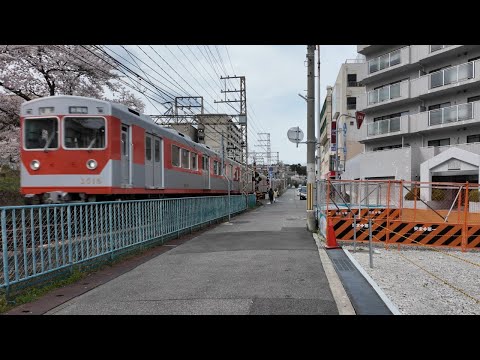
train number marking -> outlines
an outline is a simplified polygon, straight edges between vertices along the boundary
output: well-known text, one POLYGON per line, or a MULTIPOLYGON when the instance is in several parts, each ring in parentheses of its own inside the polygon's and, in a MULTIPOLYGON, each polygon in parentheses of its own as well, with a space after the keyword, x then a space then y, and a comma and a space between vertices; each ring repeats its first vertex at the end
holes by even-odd
POLYGON ((102 184, 102 179, 98 177, 80 177, 80 181, 81 185, 98 185, 102 184))

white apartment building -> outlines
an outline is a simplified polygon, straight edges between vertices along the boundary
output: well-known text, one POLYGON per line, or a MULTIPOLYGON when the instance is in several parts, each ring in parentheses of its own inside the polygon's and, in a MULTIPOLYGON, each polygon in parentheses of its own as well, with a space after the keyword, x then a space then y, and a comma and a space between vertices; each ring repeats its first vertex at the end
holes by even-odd
POLYGON ((357 45, 357 51, 365 56, 367 61, 363 65, 365 77, 357 79, 367 87, 360 97, 358 107, 367 115, 360 130, 360 142, 366 146, 363 152, 348 160, 342 179, 400 179, 416 181, 464 182, 468 181, 478 183, 480 164, 480 45, 357 45))
POLYGON ((334 178, 337 168, 335 162, 337 154, 339 159, 338 169, 340 175, 345 170, 345 162, 354 157, 363 151, 364 146, 359 142, 360 138, 360 132, 357 128, 354 117, 358 107, 361 96, 365 93, 365 89, 360 82, 361 78, 365 77, 366 68, 363 59, 351 59, 342 64, 333 87, 327 86, 327 94, 320 115, 319 127, 317 133, 320 147, 318 156, 320 157, 320 172, 316 174, 321 179, 334 178), (337 124, 339 127, 337 140, 336 138, 336 129, 337 124), (334 119, 337 112, 338 118, 334 119), (338 154, 336 149, 338 145, 338 154))

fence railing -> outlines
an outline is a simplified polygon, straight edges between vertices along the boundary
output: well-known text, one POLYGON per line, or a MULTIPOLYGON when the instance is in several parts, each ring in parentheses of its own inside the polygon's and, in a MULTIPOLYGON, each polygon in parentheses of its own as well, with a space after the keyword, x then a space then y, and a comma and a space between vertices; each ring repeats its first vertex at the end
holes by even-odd
POLYGON ((355 226, 362 232, 369 219, 374 220, 374 225, 383 231, 377 238, 386 243, 438 246, 459 247, 463 249, 480 249, 480 199, 479 184, 461 183, 429 183, 388 180, 370 180, 366 181, 334 180, 322 182, 318 185, 326 190, 326 197, 320 197, 317 206, 319 210, 319 218, 332 219, 336 225, 335 232, 338 239, 353 240, 353 221, 359 222, 355 226))
POLYGON ((7 288, 11 285, 48 274, 87 261, 106 256, 106 260, 120 250, 129 248, 173 234, 178 234, 184 231, 240 212, 255 205, 255 194, 246 196, 240 195, 148 200, 93 203, 0 207, 1 250, 0 261, 0 288, 7 288))

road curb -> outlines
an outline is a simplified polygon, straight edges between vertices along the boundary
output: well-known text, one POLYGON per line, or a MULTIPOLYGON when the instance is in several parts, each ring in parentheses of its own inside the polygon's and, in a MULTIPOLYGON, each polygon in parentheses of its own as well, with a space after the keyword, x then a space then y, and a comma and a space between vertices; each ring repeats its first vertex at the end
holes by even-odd
POLYGON ((339 315, 357 315, 344 288, 339 277, 336 272, 331 261, 322 245, 321 245, 319 236, 317 233, 313 233, 313 237, 317 246, 322 265, 324 270, 339 313, 339 315))

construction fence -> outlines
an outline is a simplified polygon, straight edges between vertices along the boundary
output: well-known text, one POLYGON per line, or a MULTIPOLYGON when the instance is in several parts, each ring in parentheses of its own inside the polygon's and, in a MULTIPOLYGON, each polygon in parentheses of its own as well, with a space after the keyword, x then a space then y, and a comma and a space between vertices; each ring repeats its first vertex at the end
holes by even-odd
POLYGON ((328 222, 332 222, 337 240, 369 241, 369 219, 371 223, 373 241, 383 242, 387 248, 391 244, 418 245, 442 247, 457 247, 463 250, 480 249, 480 203, 479 184, 459 183, 433 183, 387 180, 322 180, 317 183, 317 214, 320 232, 326 237, 328 222))

